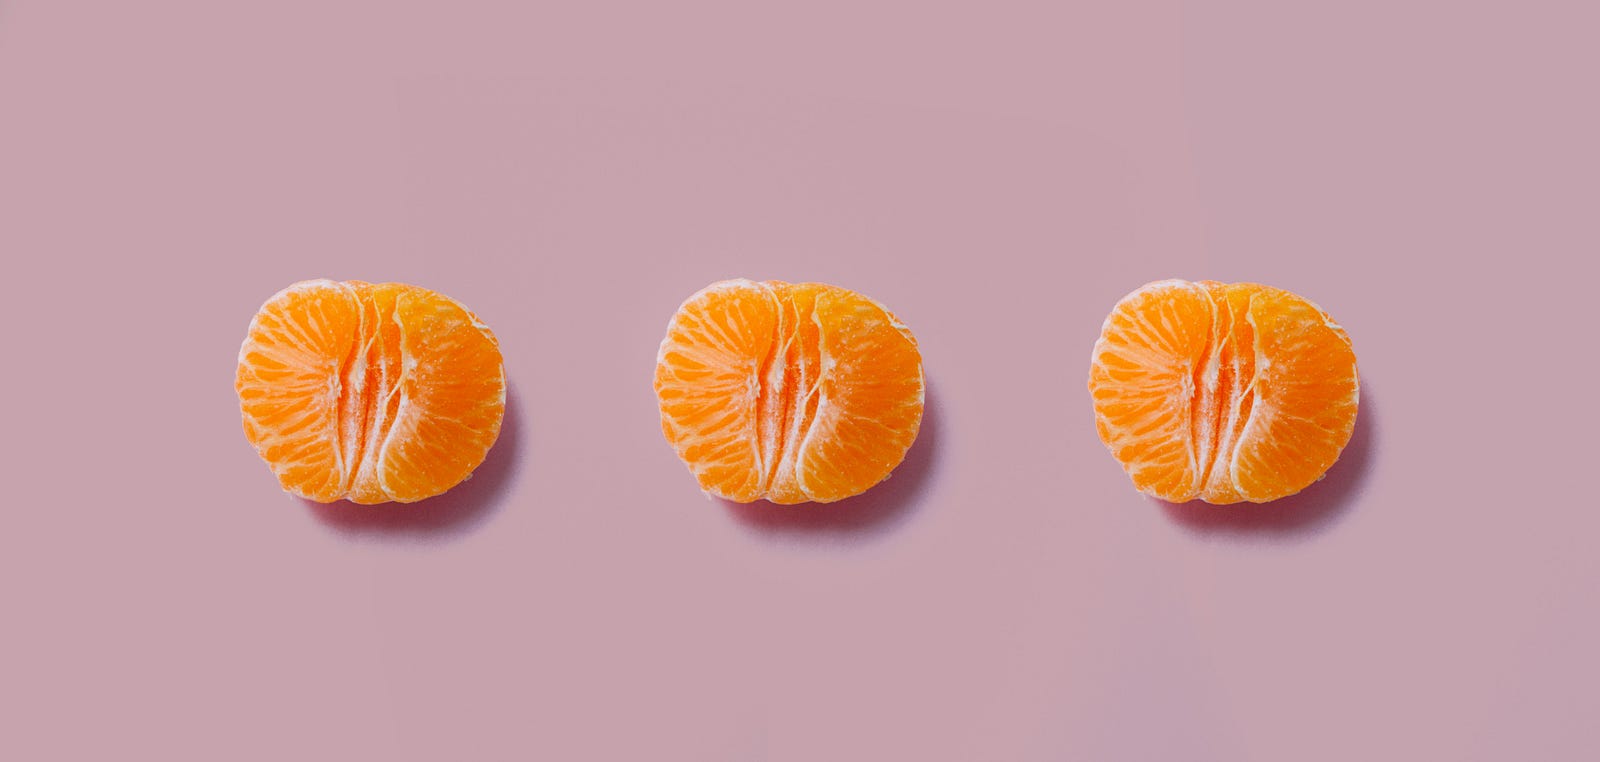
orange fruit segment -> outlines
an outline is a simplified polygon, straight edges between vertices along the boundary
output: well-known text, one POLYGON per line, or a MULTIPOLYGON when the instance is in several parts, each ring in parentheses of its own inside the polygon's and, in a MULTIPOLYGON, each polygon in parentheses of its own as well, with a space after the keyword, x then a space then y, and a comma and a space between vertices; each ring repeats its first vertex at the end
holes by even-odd
POLYGON ((1265 502, 1295 494, 1323 477, 1352 436, 1359 403, 1359 378, 1354 351, 1346 332, 1315 304, 1293 293, 1259 284, 1169 280, 1149 284, 1124 297, 1107 317, 1094 350, 1089 381, 1098 434, 1141 492, 1172 502, 1200 499, 1210 503, 1265 502))
POLYGON ((924 402, 924 382, 920 352, 911 331, 883 306, 851 290, 818 283, 757 282, 739 279, 715 283, 689 298, 673 316, 658 355, 654 381, 664 435, 707 494, 742 503, 765 499, 775 503, 832 502, 859 494, 887 478, 902 461, 919 431, 924 402))
POLYGON ((314 280, 294 284, 269 299, 255 315, 239 354, 236 381, 246 437, 289 493, 322 503, 346 499, 356 503, 413 502, 445 492, 471 475, 498 437, 505 406, 505 381, 502 356, 492 331, 464 306, 438 293, 410 285, 314 280))

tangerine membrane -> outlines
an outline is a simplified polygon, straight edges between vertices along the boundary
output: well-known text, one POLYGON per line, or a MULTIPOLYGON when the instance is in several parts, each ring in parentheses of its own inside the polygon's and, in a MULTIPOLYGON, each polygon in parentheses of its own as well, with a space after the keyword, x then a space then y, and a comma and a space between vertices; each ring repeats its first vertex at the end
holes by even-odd
POLYGON ((765 499, 774 503, 831 502, 860 494, 889 476, 901 462, 919 431, 924 403, 924 380, 920 352, 911 331, 883 306, 856 292, 826 284, 739 280, 717 282, 690 297, 673 316, 659 351, 654 380, 664 435, 707 494, 742 503, 765 499))
POLYGON ((503 418, 506 388, 502 357, 494 334, 471 311, 444 295, 418 287, 394 283, 374 284, 357 281, 308 280, 292 285, 270 298, 254 317, 238 357, 236 384, 246 437, 289 493, 322 503, 345 499, 362 504, 417 501, 440 494, 466 479, 478 467, 497 438, 503 418))
POLYGON ((1353 433, 1359 402, 1359 378, 1352 344, 1344 329, 1314 303, 1287 291, 1258 284, 1168 280, 1149 284, 1124 297, 1107 317, 1093 352, 1089 384, 1099 435, 1140 491, 1172 503, 1200 499, 1210 503, 1265 502, 1292 495, 1319 480, 1335 462, 1353 433))

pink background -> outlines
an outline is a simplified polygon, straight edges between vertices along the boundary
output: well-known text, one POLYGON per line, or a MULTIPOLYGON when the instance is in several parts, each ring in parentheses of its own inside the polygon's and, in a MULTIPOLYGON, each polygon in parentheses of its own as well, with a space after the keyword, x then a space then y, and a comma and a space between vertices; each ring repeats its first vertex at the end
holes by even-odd
POLYGON ((1599 754, 1594 270, 1600 166, 1594 5, 1548 2, 795 3, 782 12, 746 3, 51 2, 0 2, 0 259, 5 260, 5 512, 0 538, 0 759, 1130 760, 1593 759, 1599 754), (893 307, 920 337, 932 390, 927 428, 898 476, 866 497, 830 508, 734 507, 705 499, 660 436, 649 382, 657 342, 678 302, 710 281, 735 276, 838 282, 893 307), (514 398, 505 435, 476 479, 446 497, 410 509, 315 508, 284 496, 243 439, 231 383, 236 350, 256 306, 288 282, 318 276, 418 282, 476 309, 501 336, 514 398), (1366 378, 1356 441, 1322 485, 1271 508, 1168 507, 1139 497, 1096 438, 1084 385, 1090 348, 1105 313, 1125 291, 1161 277, 1255 280, 1303 292, 1349 328, 1366 378))

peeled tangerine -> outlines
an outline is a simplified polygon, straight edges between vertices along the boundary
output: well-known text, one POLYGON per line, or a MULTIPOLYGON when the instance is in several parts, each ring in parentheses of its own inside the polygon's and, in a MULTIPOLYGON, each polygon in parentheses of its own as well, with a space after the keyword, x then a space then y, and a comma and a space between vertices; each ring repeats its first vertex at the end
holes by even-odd
POLYGON ((470 476, 499 435, 505 404, 505 381, 502 358, 495 336, 472 312, 444 295, 410 285, 314 280, 293 284, 267 301, 253 319, 239 355, 236 382, 246 436, 288 492, 320 503, 346 499, 356 503, 411 502, 441 494, 470 476))
POLYGON ((909 329, 878 303, 847 289, 816 283, 755 282, 741 279, 715 283, 689 298, 673 317, 659 351, 654 385, 659 402, 664 434, 706 493, 746 504, 763 498, 774 503, 831 502, 857 495, 887 478, 904 457, 919 431, 924 402, 924 380, 918 346, 909 329))
POLYGON ((1265 502, 1294 494, 1322 478, 1350 439, 1357 414, 1359 382, 1355 356, 1347 333, 1315 304, 1290 292, 1262 285, 1169 280, 1151 283, 1124 297, 1107 318, 1094 351, 1089 383, 1100 437, 1142 492, 1175 503, 1198 498, 1208 503, 1265 502))

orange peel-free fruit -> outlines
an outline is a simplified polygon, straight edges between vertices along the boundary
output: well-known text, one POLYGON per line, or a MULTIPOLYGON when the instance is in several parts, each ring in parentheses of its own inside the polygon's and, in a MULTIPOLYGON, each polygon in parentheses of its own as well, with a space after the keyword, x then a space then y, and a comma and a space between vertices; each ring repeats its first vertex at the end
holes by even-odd
POLYGON ((690 297, 673 316, 659 351, 654 379, 664 435, 707 494, 746 504, 761 499, 782 504, 836 501, 862 493, 883 480, 900 464, 919 431, 924 403, 924 380, 919 346, 909 329, 883 306, 855 292, 828 284, 738 280, 717 282, 690 297))
POLYGON ((1354 351, 1347 333, 1314 303, 1287 291, 1258 284, 1168 280, 1148 284, 1121 299, 1107 318, 1094 348, 1089 384, 1099 435, 1141 492, 1173 503, 1199 499, 1209 503, 1265 502, 1292 495, 1321 479, 1351 438, 1357 414, 1360 384, 1354 351))
POLYGON ((238 357, 236 384, 246 436, 287 492, 318 502, 349 501, 363 504, 418 501, 444 492, 470 476, 498 437, 504 412, 506 385, 502 358, 495 335, 471 312, 450 298, 419 287, 393 283, 373 284, 357 281, 310 280, 293 284, 266 301, 252 321, 238 357))

